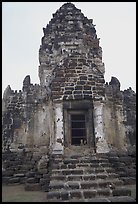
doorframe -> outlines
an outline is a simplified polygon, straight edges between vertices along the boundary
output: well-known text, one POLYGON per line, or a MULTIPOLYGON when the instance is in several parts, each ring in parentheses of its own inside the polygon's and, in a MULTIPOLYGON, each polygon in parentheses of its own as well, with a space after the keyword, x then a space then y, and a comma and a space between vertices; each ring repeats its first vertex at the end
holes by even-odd
POLYGON ((86 117, 86 123, 85 121, 86 127, 86 132, 87 142, 87 146, 95 148, 95 142, 94 125, 93 109, 93 105, 92 101, 88 100, 84 100, 80 101, 64 101, 63 104, 63 122, 64 140, 64 145, 65 147, 69 147, 71 144, 71 134, 70 136, 71 126, 70 128, 71 123, 69 123, 70 119, 69 116, 70 118, 71 113, 85 113, 86 117))
POLYGON ((87 113, 88 115, 87 110, 70 110, 68 111, 68 115, 69 119, 68 117, 69 122, 68 127, 69 125, 69 144, 72 145, 73 145, 72 142, 72 135, 71 130, 72 132, 71 121, 71 116, 73 115, 77 115, 81 114, 85 115, 85 122, 86 136, 86 143, 88 143, 88 129, 87 125, 86 120, 88 116, 87 117, 87 113))

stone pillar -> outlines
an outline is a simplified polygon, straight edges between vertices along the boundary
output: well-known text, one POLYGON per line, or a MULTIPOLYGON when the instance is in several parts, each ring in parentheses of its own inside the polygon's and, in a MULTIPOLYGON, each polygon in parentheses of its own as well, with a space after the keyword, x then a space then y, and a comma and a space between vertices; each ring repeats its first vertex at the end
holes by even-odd
POLYGON ((63 144, 63 104, 61 103, 59 104, 55 104, 55 143, 53 147, 53 153, 51 154, 63 154, 64 147, 63 144))
POLYGON ((94 123, 95 131, 96 147, 96 152, 99 153, 105 153, 109 152, 109 148, 107 142, 105 138, 104 123, 104 112, 103 114, 104 107, 103 103, 100 102, 102 101, 95 101, 94 103, 93 101, 94 107, 94 123))

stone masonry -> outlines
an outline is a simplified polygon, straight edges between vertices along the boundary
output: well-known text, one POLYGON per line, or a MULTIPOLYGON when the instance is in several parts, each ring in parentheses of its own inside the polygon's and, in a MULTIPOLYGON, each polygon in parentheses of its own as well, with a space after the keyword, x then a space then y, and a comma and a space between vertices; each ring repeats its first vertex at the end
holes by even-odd
MULTIPOLYGON (((115 77, 111 77, 111 82, 105 82, 104 76, 105 72, 105 66, 102 60, 102 49, 99 44, 99 39, 97 36, 95 26, 92 19, 88 19, 73 3, 64 3, 53 15, 52 19, 43 30, 43 34, 39 51, 39 67, 38 71, 40 84, 32 84, 29 74, 24 78, 23 83, 22 90, 17 91, 13 91, 9 85, 5 90, 2 101, 2 138, 3 172, 3 180, 5 183, 19 181, 26 183, 26 189, 48 189, 49 183, 51 186, 50 178, 51 170, 50 158, 58 156, 64 157, 66 151, 78 146, 83 146, 94 154, 109 154, 113 152, 127 155, 135 158, 136 138, 136 94, 130 87, 124 91, 120 90, 120 81, 115 77)), ((89 192, 83 193, 83 199, 88 194, 89 192)), ((74 193, 66 195, 73 197, 74 193)), ((80 192, 74 195, 79 196, 80 192)), ((79 183, 73 185, 83 185, 79 183)), ((128 180, 124 178, 123 182, 128 180)))

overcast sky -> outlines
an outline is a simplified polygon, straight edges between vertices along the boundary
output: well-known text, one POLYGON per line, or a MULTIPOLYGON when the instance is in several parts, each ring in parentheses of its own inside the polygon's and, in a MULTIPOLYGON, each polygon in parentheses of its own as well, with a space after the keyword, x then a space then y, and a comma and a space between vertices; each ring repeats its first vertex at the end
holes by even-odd
MULTIPOLYGON (((18 90, 22 89, 22 84, 26 75, 31 75, 31 83, 35 84, 35 83, 39 84, 38 70, 39 62, 38 58, 39 49, 43 35, 43 28, 48 24, 52 17, 52 14, 56 12, 65 2, 2 2, 2 93, 9 84, 13 90, 18 90)), ((93 22, 96 26, 97 37, 100 38, 100 45, 103 51, 103 61, 105 65, 105 82, 110 82, 112 75, 118 78, 121 84, 121 91, 130 87, 136 92, 136 2, 72 2, 86 17, 93 20, 93 22)))

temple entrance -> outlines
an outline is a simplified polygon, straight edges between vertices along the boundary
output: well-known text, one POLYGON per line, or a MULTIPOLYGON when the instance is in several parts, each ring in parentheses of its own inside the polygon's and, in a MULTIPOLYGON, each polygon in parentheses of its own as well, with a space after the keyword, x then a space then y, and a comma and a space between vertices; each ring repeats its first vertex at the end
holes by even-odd
POLYGON ((85 116, 85 114, 72 114, 71 117, 71 145, 76 145, 87 144, 86 131, 85 116))
POLYGON ((92 101, 84 100, 85 101, 80 100, 82 101, 64 101, 63 106, 63 117, 64 123, 63 127, 64 133, 64 146, 66 147, 77 146, 75 147, 83 146, 88 147, 95 148, 95 142, 94 127, 93 110, 93 106, 92 101))

